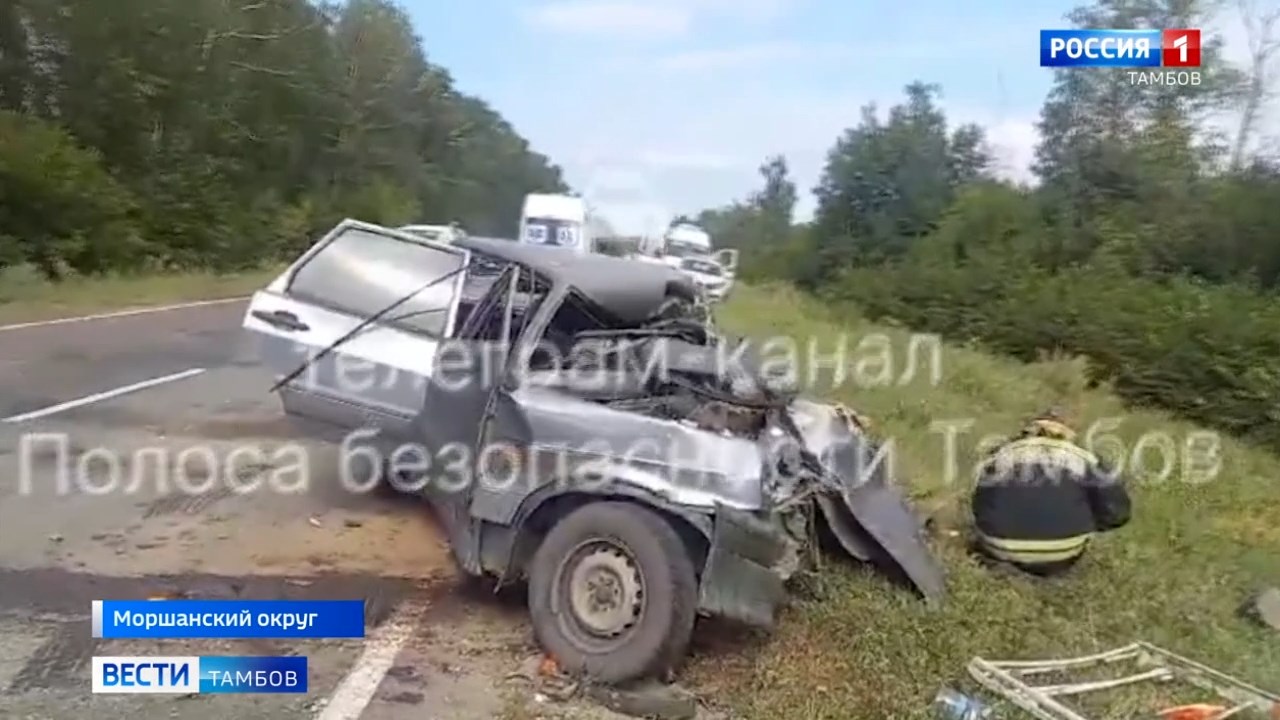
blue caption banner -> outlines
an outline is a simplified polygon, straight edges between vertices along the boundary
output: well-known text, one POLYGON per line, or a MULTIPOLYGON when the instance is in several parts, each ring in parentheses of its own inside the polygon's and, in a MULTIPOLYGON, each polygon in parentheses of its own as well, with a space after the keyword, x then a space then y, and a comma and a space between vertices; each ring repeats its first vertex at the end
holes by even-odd
POLYGON ((122 656, 96 657, 92 658, 92 692, 116 694, 161 694, 306 693, 308 689, 307 657, 297 656, 206 656, 190 657, 122 656))
POLYGON ((1085 30, 1075 29, 1053 30, 1041 29, 1040 34, 1040 66, 1045 67, 1161 67, 1162 34, 1160 30, 1115 30, 1111 29, 1085 30))
POLYGON ((201 656, 198 663, 199 675, 199 693, 307 693, 307 658, 298 656, 201 656))
POLYGON ((227 638, 232 639, 264 638, 281 639, 320 638, 361 638, 365 636, 364 600, 328 600, 306 601, 284 600, 166 600, 101 600, 92 602, 92 637, 111 639, 165 639, 227 638))

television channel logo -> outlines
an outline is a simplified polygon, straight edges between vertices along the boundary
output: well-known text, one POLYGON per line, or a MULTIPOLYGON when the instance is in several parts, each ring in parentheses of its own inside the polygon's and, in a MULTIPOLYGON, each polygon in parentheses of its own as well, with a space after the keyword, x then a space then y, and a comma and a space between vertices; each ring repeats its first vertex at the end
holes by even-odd
POLYGON ((307 658, 299 656, 194 656, 169 657, 147 656, 94 656, 92 660, 92 692, 119 694, 203 694, 238 693, 307 693, 307 658))
POLYGON ((1196 29, 1134 30, 1100 29, 1096 30, 1040 30, 1040 66, 1045 67, 1129 67, 1199 68, 1201 64, 1201 31, 1196 29))

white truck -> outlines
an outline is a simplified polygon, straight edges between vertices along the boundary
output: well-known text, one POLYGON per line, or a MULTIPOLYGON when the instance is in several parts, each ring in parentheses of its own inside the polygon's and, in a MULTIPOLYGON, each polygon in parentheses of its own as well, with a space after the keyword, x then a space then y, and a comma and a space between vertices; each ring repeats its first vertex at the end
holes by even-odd
POLYGON ((712 301, 719 301, 727 295, 733 284, 737 261, 737 251, 731 248, 713 252, 711 235, 700 227, 687 223, 678 223, 670 227, 658 243, 657 252, 662 261, 683 271, 701 286, 712 301))
POLYGON ((525 197, 520 220, 519 241, 524 243, 565 248, 581 253, 595 253, 595 240, 590 220, 590 211, 584 198, 573 195, 547 194, 530 194, 525 197))

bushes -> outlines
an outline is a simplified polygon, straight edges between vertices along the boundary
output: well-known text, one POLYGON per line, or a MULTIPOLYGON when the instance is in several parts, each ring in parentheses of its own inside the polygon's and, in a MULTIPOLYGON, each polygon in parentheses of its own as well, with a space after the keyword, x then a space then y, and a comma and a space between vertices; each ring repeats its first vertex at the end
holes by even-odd
POLYGON ((29 261, 51 280, 69 272, 98 273, 135 266, 148 250, 137 232, 135 199, 102 167, 98 153, 79 147, 69 135, 54 126, 9 112, 0 112, 0 267, 29 261))
POLYGON ((892 317, 910 326, 964 340, 978 338, 993 349, 1030 361, 1050 350, 1089 356, 1092 381, 1111 383, 1122 398, 1138 404, 1168 408, 1193 420, 1280 448, 1280 302, 1240 285, 1214 285, 1182 278, 1139 278, 1103 261, 1053 272, 1033 265, 1023 249, 1037 246, 1028 233, 1044 233, 1025 203, 1013 202, 1016 190, 977 190, 959 201, 934 235, 920 242, 907 260, 888 266, 849 269, 821 292, 832 301, 855 301, 874 317, 892 317))

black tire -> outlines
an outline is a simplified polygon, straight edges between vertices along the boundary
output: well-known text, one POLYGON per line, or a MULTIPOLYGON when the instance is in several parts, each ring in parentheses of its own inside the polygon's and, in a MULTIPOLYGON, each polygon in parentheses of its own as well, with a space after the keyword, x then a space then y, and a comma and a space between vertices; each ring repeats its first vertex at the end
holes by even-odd
MULTIPOLYGON (((631 503, 602 501, 586 504, 561 519, 546 536, 529 564, 529 606, 536 640, 566 671, 608 684, 665 675, 675 670, 688 649, 697 609, 697 576, 688 552, 674 528, 655 512, 631 503), (574 609, 569 588, 574 571, 602 555, 598 547, 625 557, 625 566, 638 572, 640 591, 637 616, 629 627, 610 638, 596 637, 574 609), (592 548, 586 556, 584 548, 592 548)), ((622 602, 623 606, 637 606, 635 602, 622 602)))

